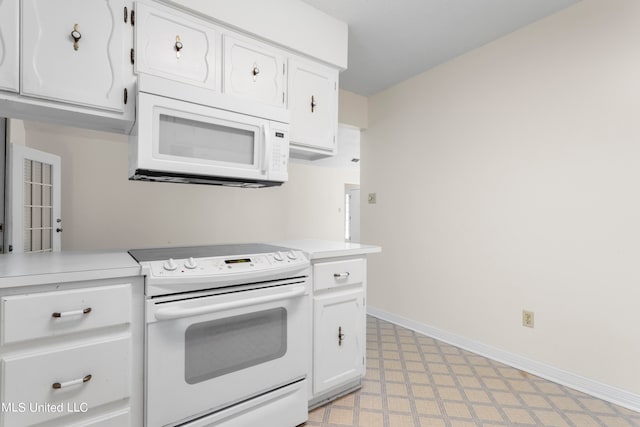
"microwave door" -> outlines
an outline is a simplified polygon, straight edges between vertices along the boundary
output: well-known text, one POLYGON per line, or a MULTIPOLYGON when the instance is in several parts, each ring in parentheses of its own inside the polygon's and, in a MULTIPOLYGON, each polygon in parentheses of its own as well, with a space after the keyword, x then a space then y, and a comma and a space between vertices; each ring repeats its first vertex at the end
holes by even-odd
POLYGON ((139 93, 139 113, 136 127, 138 132, 133 138, 135 168, 143 170, 165 172, 169 175, 181 175, 220 177, 240 181, 262 181, 268 179, 266 155, 266 131, 270 122, 263 119, 144 93, 139 93))

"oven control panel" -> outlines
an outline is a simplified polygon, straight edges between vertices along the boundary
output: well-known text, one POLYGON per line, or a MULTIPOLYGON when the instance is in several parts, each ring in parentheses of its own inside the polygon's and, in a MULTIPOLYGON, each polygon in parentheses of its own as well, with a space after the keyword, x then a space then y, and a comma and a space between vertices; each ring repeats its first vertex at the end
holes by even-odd
POLYGON ((289 266, 293 267, 297 265, 303 267, 309 264, 309 261, 302 251, 295 250, 288 251, 224 257, 204 257, 180 259, 171 258, 163 260, 140 262, 144 272, 148 277, 159 278, 195 277, 212 276, 224 276, 243 273, 275 270, 289 266))

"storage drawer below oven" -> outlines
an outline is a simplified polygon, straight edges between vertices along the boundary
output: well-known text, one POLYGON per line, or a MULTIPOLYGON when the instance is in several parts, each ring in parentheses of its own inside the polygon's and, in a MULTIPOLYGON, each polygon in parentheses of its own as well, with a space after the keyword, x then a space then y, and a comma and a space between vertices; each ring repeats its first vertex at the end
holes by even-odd
POLYGON ((272 427, 295 427, 306 421, 308 417, 307 391, 307 381, 303 380, 298 382, 236 405, 226 409, 184 425, 184 427, 245 427, 249 426, 272 427))
POLYGON ((1 411, 0 425, 8 427, 30 425, 71 414, 83 408, 91 409, 103 404, 130 397, 130 337, 124 336, 113 339, 43 352, 16 355, 4 358, 0 361, 2 386, 4 390, 3 402, 19 408, 23 405, 25 411, 1 411))

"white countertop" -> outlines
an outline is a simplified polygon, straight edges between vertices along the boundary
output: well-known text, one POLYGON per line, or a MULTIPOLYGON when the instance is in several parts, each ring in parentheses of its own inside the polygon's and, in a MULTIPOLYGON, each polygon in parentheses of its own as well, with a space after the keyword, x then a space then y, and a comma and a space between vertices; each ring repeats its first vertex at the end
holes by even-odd
POLYGON ((64 251, 61 252, 25 254, 6 254, 0 255, 0 288, 45 284, 49 283, 91 280, 109 278, 140 276, 140 265, 125 251, 98 252, 84 251, 80 252, 64 251))
POLYGON ((381 252, 382 248, 377 246, 362 244, 336 241, 318 240, 308 239, 310 240, 293 240, 273 242, 274 245, 282 246, 291 248, 301 250, 307 254, 311 260, 327 258, 363 255, 381 252))

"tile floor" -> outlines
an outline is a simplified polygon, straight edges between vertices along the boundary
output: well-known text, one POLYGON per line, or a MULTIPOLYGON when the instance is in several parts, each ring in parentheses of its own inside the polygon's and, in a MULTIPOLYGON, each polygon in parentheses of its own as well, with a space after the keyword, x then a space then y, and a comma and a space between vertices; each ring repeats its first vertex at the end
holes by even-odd
POLYGON ((491 427, 497 426, 522 427, 538 426, 551 427, 640 427, 640 414, 559 385, 373 317, 367 317, 367 373, 361 390, 310 412, 306 427, 336 427, 340 426, 377 427, 491 427))

